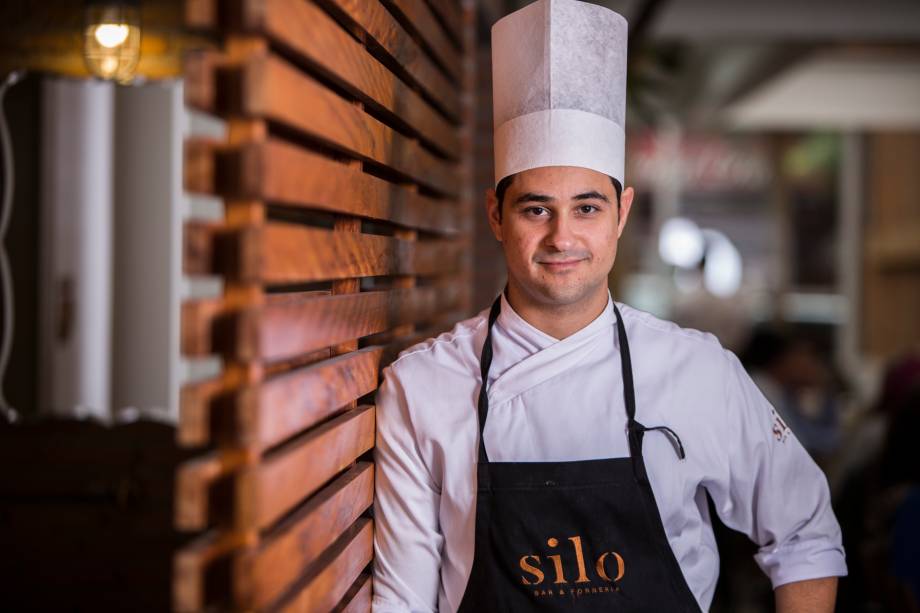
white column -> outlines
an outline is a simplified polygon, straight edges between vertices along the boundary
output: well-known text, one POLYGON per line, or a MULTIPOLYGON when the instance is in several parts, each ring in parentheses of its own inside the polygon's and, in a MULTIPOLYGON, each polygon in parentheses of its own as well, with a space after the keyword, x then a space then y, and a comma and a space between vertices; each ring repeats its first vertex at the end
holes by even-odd
POLYGON ((39 403, 42 411, 63 415, 90 415, 103 419, 110 417, 112 256, 112 182, 114 87, 111 83, 48 77, 43 83, 40 289, 39 338, 39 403))
POLYGON ((173 421, 178 417, 180 374, 180 334, 182 223, 183 194, 182 190, 183 134, 186 121, 181 81, 159 81, 131 87, 119 87, 116 96, 115 225, 113 382, 113 407, 116 412, 129 407, 173 421))

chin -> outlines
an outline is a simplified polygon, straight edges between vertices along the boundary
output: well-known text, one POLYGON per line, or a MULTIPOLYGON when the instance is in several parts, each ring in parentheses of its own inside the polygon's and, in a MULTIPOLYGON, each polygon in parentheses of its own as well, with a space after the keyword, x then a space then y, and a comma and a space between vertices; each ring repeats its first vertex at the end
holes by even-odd
POLYGON ((583 299, 591 293, 591 288, 585 284, 549 283, 539 283, 535 289, 537 294, 539 295, 548 303, 556 305, 566 305, 576 303, 583 299))

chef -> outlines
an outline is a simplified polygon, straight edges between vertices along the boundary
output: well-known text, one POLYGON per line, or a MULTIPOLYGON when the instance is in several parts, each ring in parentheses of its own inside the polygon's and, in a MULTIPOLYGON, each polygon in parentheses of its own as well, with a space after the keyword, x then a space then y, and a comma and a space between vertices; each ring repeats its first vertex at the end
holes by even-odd
POLYGON ((778 612, 832 612, 838 576, 847 574, 839 527, 831 509, 826 479, 739 364, 711 335, 682 328, 612 300, 606 283, 635 193, 623 187, 627 22, 604 7, 572 0, 540 0, 499 20, 492 29, 496 189, 487 195, 487 214, 493 232, 502 245, 508 269, 508 285, 490 308, 437 337, 405 350, 385 371, 377 402, 374 611, 573 611, 686 612, 709 609, 720 568, 706 494, 725 525, 748 535, 759 547, 755 560, 773 582, 778 612))

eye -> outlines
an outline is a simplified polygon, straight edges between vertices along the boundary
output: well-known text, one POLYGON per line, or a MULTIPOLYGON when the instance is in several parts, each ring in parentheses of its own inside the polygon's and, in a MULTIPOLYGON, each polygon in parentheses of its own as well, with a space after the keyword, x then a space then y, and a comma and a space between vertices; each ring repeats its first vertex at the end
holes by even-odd
POLYGON ((549 213, 546 208, 538 206, 532 206, 525 209, 524 210, 525 215, 536 217, 544 216, 549 213))
POLYGON ((578 207, 578 211, 583 214, 590 214, 600 210, 598 206, 587 204, 578 207))

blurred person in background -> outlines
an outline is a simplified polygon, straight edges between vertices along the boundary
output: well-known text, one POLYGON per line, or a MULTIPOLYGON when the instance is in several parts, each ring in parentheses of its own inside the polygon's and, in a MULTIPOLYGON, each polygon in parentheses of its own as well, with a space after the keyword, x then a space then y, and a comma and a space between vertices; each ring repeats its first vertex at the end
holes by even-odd
POLYGON ((768 324, 756 327, 740 358, 754 381, 813 458, 821 465, 826 465, 830 456, 839 446, 841 438, 839 414, 838 387, 834 382, 831 368, 809 341, 792 336, 768 324))
POLYGON ((886 370, 878 402, 853 429, 861 444, 846 446, 846 451, 855 455, 858 460, 850 462, 841 490, 834 503, 843 531, 844 544, 850 555, 850 576, 841 583, 838 610, 847 613, 863 613, 879 611, 920 612, 920 474, 920 455, 917 450, 920 439, 920 354, 912 353, 893 361, 886 370))

